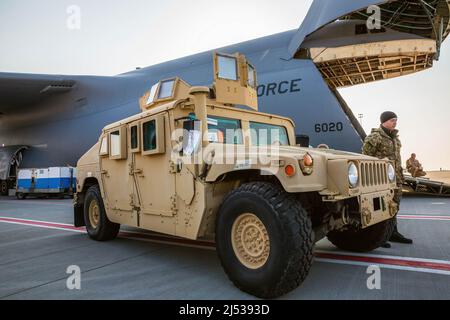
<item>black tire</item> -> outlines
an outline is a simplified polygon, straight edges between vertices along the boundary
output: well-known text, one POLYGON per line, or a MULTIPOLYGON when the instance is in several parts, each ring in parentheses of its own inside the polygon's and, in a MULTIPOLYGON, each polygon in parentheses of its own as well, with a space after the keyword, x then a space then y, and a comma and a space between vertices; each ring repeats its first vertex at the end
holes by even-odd
POLYGON ((23 200, 25 199, 27 195, 23 193, 16 193, 16 198, 19 200, 23 200))
POLYGON ((7 181, 3 180, 1 180, 0 183, 0 194, 2 195, 6 195, 4 196, 8 195, 8 191, 9 187, 7 181))
POLYGON ((302 207, 295 197, 285 192, 281 187, 266 182, 255 182, 243 185, 228 195, 220 207, 216 221, 216 244, 218 255, 222 265, 230 280, 241 290, 260 298, 267 299, 277 298, 299 287, 307 276, 313 261, 314 235, 311 222, 306 211, 302 207), (232 237, 233 227, 247 212, 256 216, 266 229, 270 245, 269 253, 264 264, 255 268, 249 268, 242 262, 233 248, 233 242, 232 237))
POLYGON ((330 242, 340 249, 355 252, 370 252, 380 247, 387 242, 388 242, 394 230, 396 224, 395 219, 396 218, 387 220, 365 229, 357 229, 353 228, 343 231, 332 231, 327 236, 330 242))
POLYGON ((84 217, 87 231, 90 238, 97 241, 108 241, 112 240, 116 238, 119 232, 120 228, 120 224, 112 223, 108 218, 105 210, 104 205, 98 185, 96 185, 89 188, 86 194, 84 205, 84 217), (90 218, 89 211, 91 204, 95 206, 96 204, 98 207, 98 224, 94 226, 91 222, 90 218))

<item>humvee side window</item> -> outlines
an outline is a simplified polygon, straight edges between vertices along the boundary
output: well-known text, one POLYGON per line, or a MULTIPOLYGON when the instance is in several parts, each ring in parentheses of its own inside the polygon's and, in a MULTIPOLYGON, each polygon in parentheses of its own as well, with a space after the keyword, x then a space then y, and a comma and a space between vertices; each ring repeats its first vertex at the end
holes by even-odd
POLYGON ((155 116, 148 120, 143 120, 140 125, 141 129, 141 134, 140 141, 142 149, 142 155, 147 156, 162 154, 166 153, 165 138, 165 115, 163 114, 161 115, 155 116))
POLYGON ((153 103, 155 98, 156 94, 159 84, 158 82, 157 84, 153 85, 150 91, 150 93, 149 97, 147 101, 147 104, 149 104, 153 103))
POLYGON ((106 136, 105 135, 102 139, 100 150, 100 154, 101 156, 105 156, 108 155, 108 137, 106 136))
POLYGON ((111 157, 119 157, 121 154, 121 142, 120 131, 115 131, 110 134, 111 144, 111 157))
POLYGON ((209 142, 215 143, 232 144, 243 144, 243 136, 241 124, 240 120, 216 117, 210 116, 208 119, 208 134, 209 142))
POLYGON ((169 98, 173 96, 173 92, 175 81, 175 79, 171 79, 173 80, 169 80, 161 82, 161 84, 159 92, 158 99, 164 99, 169 98))
POLYGON ((127 158, 127 140, 126 142, 127 134, 126 127, 124 126, 120 128, 113 131, 109 133, 109 153, 110 159, 115 160, 122 160, 127 158))
POLYGON ((139 151, 139 147, 138 132, 138 127, 139 126, 135 125, 130 128, 130 149, 133 151, 139 151))
POLYGON ((143 148, 144 152, 149 151, 155 150, 157 148, 156 131, 156 120, 152 120, 152 121, 144 123, 143 126, 143 148))
POLYGON ((238 76, 237 75, 237 61, 235 57, 231 57, 220 55, 217 56, 218 60, 218 77, 222 79, 232 80, 236 81, 238 76))
POLYGON ((252 88, 256 88, 256 78, 255 76, 256 72, 254 68, 254 67, 249 64, 247 64, 248 68, 248 86, 249 84, 252 88))
POLYGON ((253 122, 250 122, 251 141, 252 145, 259 146, 268 146, 272 145, 289 146, 289 140, 287 131, 285 127, 266 124, 253 122))

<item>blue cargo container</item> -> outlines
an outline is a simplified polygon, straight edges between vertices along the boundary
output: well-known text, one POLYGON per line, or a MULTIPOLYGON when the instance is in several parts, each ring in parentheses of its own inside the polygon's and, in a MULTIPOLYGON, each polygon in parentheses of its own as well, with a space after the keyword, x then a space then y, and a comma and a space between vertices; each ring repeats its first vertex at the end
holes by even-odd
POLYGON ((76 189, 76 172, 75 168, 65 167, 51 167, 53 168, 37 169, 20 169, 18 175, 16 195, 19 199, 23 199, 28 195, 43 195, 56 194, 60 196, 73 195, 76 189))

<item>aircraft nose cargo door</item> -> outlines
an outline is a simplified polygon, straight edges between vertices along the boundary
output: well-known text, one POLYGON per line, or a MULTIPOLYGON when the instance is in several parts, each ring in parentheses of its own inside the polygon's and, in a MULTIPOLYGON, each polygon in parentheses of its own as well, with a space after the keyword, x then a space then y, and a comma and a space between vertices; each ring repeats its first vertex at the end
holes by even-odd
POLYGON ((431 68, 434 61, 438 59, 441 44, 450 31, 450 3, 445 0, 432 0, 389 1, 365 0, 357 1, 339 0, 315 0, 302 26, 292 41, 289 48, 290 52, 294 58, 303 59, 310 59, 314 62, 329 86, 334 89, 407 75, 431 68))

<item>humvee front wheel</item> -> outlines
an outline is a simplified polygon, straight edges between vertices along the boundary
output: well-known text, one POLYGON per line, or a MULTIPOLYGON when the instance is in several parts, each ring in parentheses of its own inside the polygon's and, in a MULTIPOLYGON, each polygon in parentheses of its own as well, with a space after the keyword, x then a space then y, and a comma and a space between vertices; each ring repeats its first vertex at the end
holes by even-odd
POLYGON ((296 199, 287 193, 281 187, 268 183, 256 182, 243 185, 226 197, 219 211, 216 221, 216 241, 217 251, 223 267, 231 281, 240 289, 245 292, 264 299, 276 298, 297 288, 304 280, 308 274, 313 260, 314 237, 311 222, 307 213, 296 199))
POLYGON ((388 242, 395 228, 395 218, 381 222, 365 229, 357 229, 353 227, 343 231, 332 231, 327 236, 329 241, 339 248, 343 250, 357 252, 369 252, 381 247, 384 243, 388 242))
POLYGON ((108 219, 104 206, 99 187, 97 185, 93 186, 87 191, 84 204, 84 217, 87 231, 89 236, 93 239, 97 241, 107 241, 115 239, 120 229, 120 225, 113 223, 108 219))

